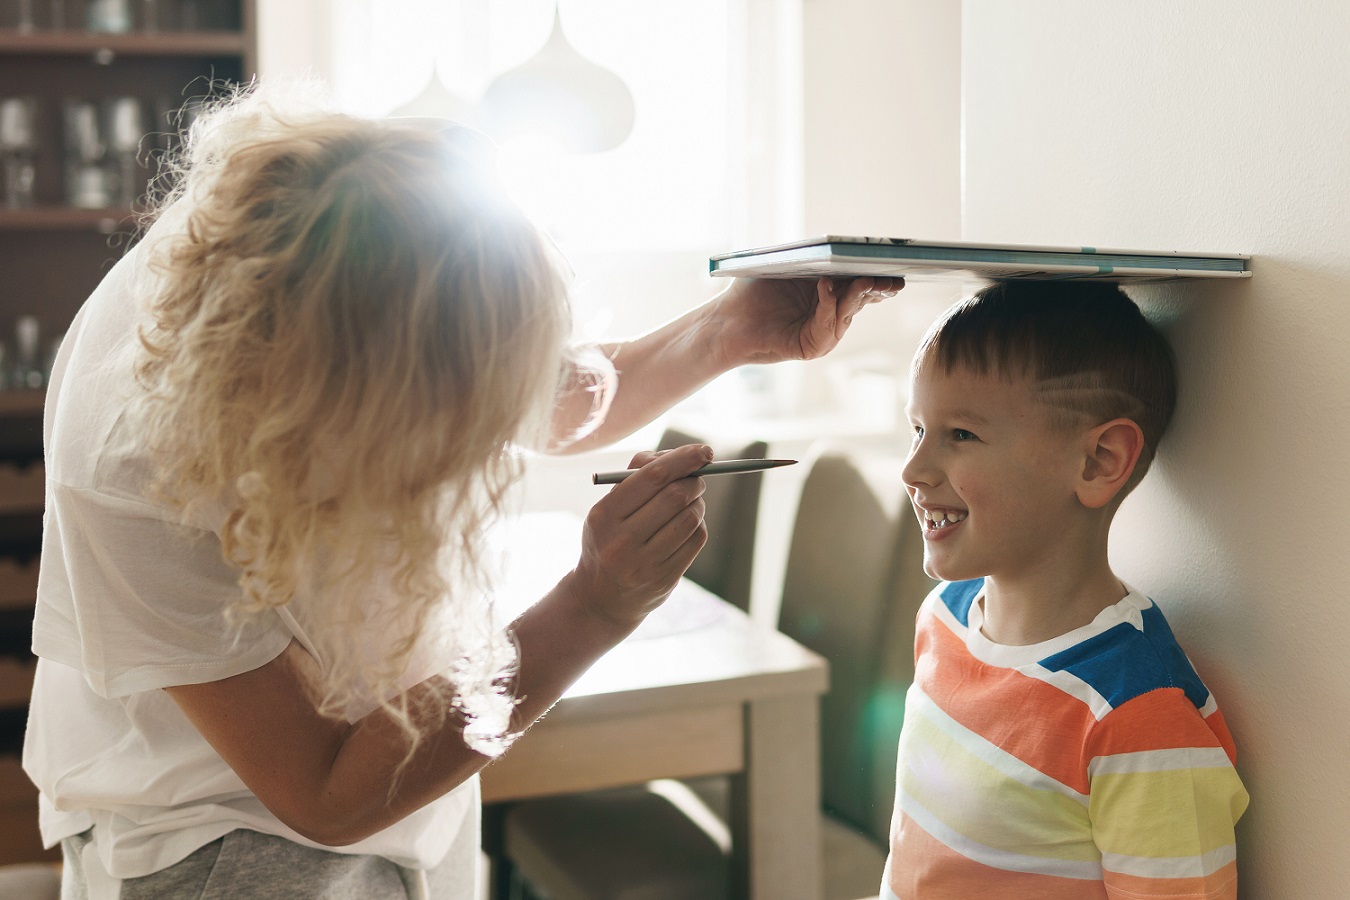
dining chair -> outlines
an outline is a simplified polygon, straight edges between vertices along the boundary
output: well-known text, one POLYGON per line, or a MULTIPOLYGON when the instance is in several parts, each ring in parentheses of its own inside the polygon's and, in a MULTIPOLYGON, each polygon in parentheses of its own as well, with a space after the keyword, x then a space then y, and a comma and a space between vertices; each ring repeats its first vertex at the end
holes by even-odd
MULTIPOLYGON (((821 829, 826 900, 875 898, 884 866, 895 776, 895 751, 905 692, 912 677, 913 622, 919 605, 932 583, 922 573, 922 536, 908 503, 900 475, 902 458, 828 447, 815 455, 802 489, 787 557, 779 629, 829 660, 831 687, 821 702, 821 829)), ((724 900, 729 897, 731 780, 720 776, 683 782, 662 780, 639 787, 521 802, 505 812, 503 848, 513 867, 516 897, 554 900, 724 900)))
MULTIPOLYGON (((707 542, 686 573, 686 577, 743 610, 749 611, 762 472, 710 479, 705 480, 705 520, 708 531, 707 542)), ((705 439, 674 428, 666 428, 658 442, 657 449, 664 450, 692 443, 707 443, 713 445, 715 459, 758 459, 767 456, 768 446, 765 441, 753 441, 738 447, 720 447, 705 439)))

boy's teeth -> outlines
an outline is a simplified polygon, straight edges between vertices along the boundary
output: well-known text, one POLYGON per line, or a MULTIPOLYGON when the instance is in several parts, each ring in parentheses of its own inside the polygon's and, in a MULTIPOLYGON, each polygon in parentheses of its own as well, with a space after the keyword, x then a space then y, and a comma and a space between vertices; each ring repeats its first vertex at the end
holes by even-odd
POLYGON ((950 524, 954 524, 963 520, 967 514, 958 512, 948 511, 935 512, 931 510, 925 510, 925 518, 937 528, 945 527, 950 524))

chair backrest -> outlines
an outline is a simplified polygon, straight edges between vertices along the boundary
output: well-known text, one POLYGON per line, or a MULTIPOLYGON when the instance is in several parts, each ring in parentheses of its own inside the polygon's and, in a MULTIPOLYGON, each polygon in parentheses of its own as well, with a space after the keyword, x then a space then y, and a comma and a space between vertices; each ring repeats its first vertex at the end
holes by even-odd
MULTIPOLYGON (((754 553, 762 473, 753 473, 726 477, 706 479, 705 499, 708 542, 686 572, 686 577, 743 610, 748 610, 750 603, 754 553)), ((727 448, 712 445, 716 459, 758 459, 767 456, 768 446, 765 441, 755 441, 741 447, 727 448)), ((691 443, 711 443, 701 438, 675 429, 666 429, 656 449, 668 449, 691 443)))
POLYGON ((867 766, 870 786, 864 789, 873 800, 870 819, 859 824, 880 843, 887 844, 896 786, 898 742, 904 715, 906 694, 914 678, 914 647, 916 619, 920 605, 937 583, 923 571, 923 535, 906 497, 890 575, 887 623, 882 630, 876 678, 867 697, 866 713, 870 761, 867 766))
POLYGON ((816 454, 803 486, 787 560, 779 622, 780 630, 825 657, 830 662, 830 687, 821 704, 822 803, 833 815, 856 826, 884 845, 894 793, 895 753, 905 692, 912 677, 913 619, 930 583, 922 571, 922 536, 900 477, 904 459, 894 454, 867 453, 827 447, 816 454))

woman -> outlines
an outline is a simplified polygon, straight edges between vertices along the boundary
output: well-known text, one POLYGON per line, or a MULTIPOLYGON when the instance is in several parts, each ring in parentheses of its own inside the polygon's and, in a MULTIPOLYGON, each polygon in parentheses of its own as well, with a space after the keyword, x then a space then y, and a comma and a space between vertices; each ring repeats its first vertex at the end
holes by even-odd
POLYGON ((76 317, 54 368, 45 417, 49 493, 33 650, 40 656, 23 762, 40 789, 43 841, 64 847, 67 896, 474 897, 479 815, 476 773, 550 707, 572 681, 662 602, 704 543, 701 479, 687 477, 712 456, 699 444, 633 458, 642 471, 616 487, 588 514, 578 566, 502 633, 493 627, 481 538, 519 472, 518 445, 575 450, 624 436, 733 365, 818 356, 834 347, 861 306, 899 286, 863 278, 837 296, 833 284, 735 282, 723 295, 649 335, 586 355, 571 349, 566 287, 550 244, 498 190, 475 133, 461 128, 360 120, 259 92, 236 99, 195 123, 177 186, 141 243, 113 268, 76 317))

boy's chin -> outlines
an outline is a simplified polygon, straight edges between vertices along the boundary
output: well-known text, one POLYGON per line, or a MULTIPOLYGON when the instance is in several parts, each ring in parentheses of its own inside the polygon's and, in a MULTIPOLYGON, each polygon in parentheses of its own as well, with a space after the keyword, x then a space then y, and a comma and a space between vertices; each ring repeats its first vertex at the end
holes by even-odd
POLYGON ((925 557, 923 568, 926 575, 935 581, 950 582, 956 582, 969 580, 981 577, 984 573, 967 569, 949 560, 936 560, 925 557))

